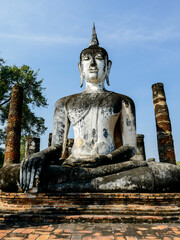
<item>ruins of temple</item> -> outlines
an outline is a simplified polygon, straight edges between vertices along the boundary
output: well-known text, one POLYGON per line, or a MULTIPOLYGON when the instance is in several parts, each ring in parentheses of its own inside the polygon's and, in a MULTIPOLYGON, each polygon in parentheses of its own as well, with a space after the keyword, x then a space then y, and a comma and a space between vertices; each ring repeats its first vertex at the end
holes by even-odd
MULTIPOLYGON (((85 90, 80 93, 60 98, 55 104, 52 137, 50 134, 49 147, 38 152, 39 140, 30 137, 27 143, 27 149, 25 159, 20 163, 16 160, 8 160, 10 136, 14 129, 7 128, 7 144, 5 165, 0 170, 0 188, 2 192, 0 199, 0 205, 4 215, 11 213, 15 219, 15 213, 24 211, 22 216, 18 215, 18 219, 31 219, 26 215, 36 216, 39 222, 41 218, 48 221, 53 218, 48 214, 55 213, 54 221, 67 221, 69 213, 73 215, 68 219, 74 220, 76 215, 81 215, 78 221, 84 221, 83 214, 90 214, 93 222, 97 220, 92 216, 98 214, 97 221, 103 221, 101 217, 104 211, 106 215, 103 219, 107 222, 113 221, 120 222, 126 221, 126 216, 122 217, 123 212, 128 215, 133 215, 138 212, 137 217, 128 218, 128 221, 140 222, 149 217, 152 221, 161 222, 171 220, 178 222, 180 218, 180 168, 176 164, 170 120, 164 91, 162 83, 152 85, 157 132, 158 146, 160 162, 146 159, 144 143, 144 135, 136 133, 136 125, 135 104, 129 96, 106 90, 105 83, 109 86, 109 76, 112 63, 106 50, 100 47, 94 25, 90 45, 81 51, 80 56, 79 68, 82 87, 85 81, 85 90), (71 123, 74 131, 74 140, 68 140, 68 132, 71 123), (142 203, 150 206, 145 213, 146 218, 139 209, 142 203), (167 200, 169 205, 176 206, 177 211, 174 215, 167 206, 167 200), (43 212, 48 212, 42 216, 43 212), (112 207, 116 206, 115 211, 112 207), (132 204, 136 205, 135 209, 132 204), (124 205, 125 200, 127 205, 124 205)), ((19 124, 20 109, 12 118, 13 111, 10 107, 8 126, 19 124), (11 119, 15 119, 15 123, 11 124, 11 119)), ((18 99, 16 109, 20 105, 18 99)), ((16 142, 12 149, 16 149, 16 142)))

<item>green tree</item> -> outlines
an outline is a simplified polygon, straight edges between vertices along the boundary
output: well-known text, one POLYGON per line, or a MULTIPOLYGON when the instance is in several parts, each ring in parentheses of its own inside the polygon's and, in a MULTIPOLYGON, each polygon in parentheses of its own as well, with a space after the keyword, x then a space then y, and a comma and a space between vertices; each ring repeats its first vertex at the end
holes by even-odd
MULTIPOLYGON (((3 143, 4 145, 5 139, 5 131, 2 130, 4 129, 0 129, 0 147, 3 143)), ((4 159, 4 150, 1 146, 0 148, 0 169, 2 167, 4 159)))
POLYGON ((20 150, 20 162, 24 159, 25 155, 25 151, 26 137, 25 136, 21 136, 20 150))
POLYGON ((4 157, 4 149, 2 148, 0 148, 0 169, 3 165, 4 157))
POLYGON ((37 79, 39 70, 35 72, 29 66, 25 65, 19 67, 15 66, 8 66, 3 59, 0 59, 0 124, 1 122, 0 131, 0 144, 4 143, 5 137, 5 132, 6 124, 8 117, 10 102, 11 90, 14 84, 18 84, 22 86, 24 90, 23 100, 22 123, 21 128, 22 128, 21 132, 22 136, 34 136, 38 137, 45 132, 46 129, 44 119, 41 117, 36 116, 32 110, 36 107, 47 107, 47 100, 43 94, 44 90, 46 90, 42 86, 43 79, 39 80, 37 79))

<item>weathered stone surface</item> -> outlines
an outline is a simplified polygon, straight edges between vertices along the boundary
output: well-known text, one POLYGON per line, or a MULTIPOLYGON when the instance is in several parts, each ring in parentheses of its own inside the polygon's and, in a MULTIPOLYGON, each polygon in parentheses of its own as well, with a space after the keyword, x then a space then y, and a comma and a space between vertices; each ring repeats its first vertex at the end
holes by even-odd
POLYGON ((72 124, 75 135, 75 139, 70 158, 83 159, 90 158, 94 158, 98 155, 108 154, 114 150, 121 140, 121 147, 122 143, 122 136, 120 135, 120 131, 116 133, 116 127, 121 128, 123 132, 125 141, 127 139, 132 146, 136 146, 135 121, 135 109, 133 101, 126 96, 112 92, 104 91, 98 92, 84 92, 63 98, 57 101, 55 106, 54 123, 52 144, 61 144, 64 146, 62 154, 62 158, 66 158, 65 151, 67 138, 68 122, 72 124), (116 134, 116 142, 113 141, 114 134, 116 134))
POLYGON ((180 167, 177 166, 173 164, 152 162, 148 162, 149 169, 152 171, 154 178, 154 192, 180 192, 180 167))
POLYGON ((97 168, 68 168, 56 166, 52 166, 48 167, 47 175, 45 173, 45 179, 42 180, 45 184, 40 185, 40 191, 43 192, 111 192, 176 192, 180 192, 179 184, 180 182, 180 168, 174 165, 170 164, 159 163, 139 161, 129 161, 127 162, 99 167, 97 168), (63 176, 60 178, 59 176, 63 176))
POLYGON ((52 185, 48 184, 46 192, 55 192, 53 191, 60 192, 152 192, 153 190, 153 179, 152 175, 150 171, 147 167, 138 168, 125 171, 126 172, 121 172, 114 174, 109 175, 102 177, 94 178, 85 180, 81 180, 71 181, 54 185, 52 185))
POLYGON ((13 86, 11 94, 10 108, 8 118, 7 126, 6 131, 7 135, 6 142, 5 156, 4 161, 4 166, 6 166, 15 163, 19 163, 20 159, 20 148, 21 128, 21 120, 22 114, 23 94, 23 88, 17 84, 13 86))
POLYGON ((137 134, 136 137, 137 142, 136 157, 137 160, 146 160, 145 148, 144 143, 144 135, 142 134, 137 134))
POLYGON ((147 161, 150 162, 155 162, 155 158, 148 158, 147 161))
POLYGON ((49 133, 48 143, 48 147, 50 147, 52 144, 52 133, 49 133))
POLYGON ((157 133, 158 149, 159 153, 159 158, 160 162, 165 162, 169 163, 176 164, 173 139, 171 131, 172 131, 171 126, 170 118, 169 117, 169 113, 167 105, 166 100, 164 89, 164 87, 162 83, 152 84, 153 98, 153 100, 155 112, 156 125, 157 133))
POLYGON ((42 185, 46 188, 48 184, 52 185, 53 184, 67 182, 71 181, 80 180, 90 179, 102 176, 113 174, 120 172, 129 170, 135 168, 147 166, 147 163, 143 161, 125 161, 127 162, 123 162, 115 164, 111 164, 94 168, 70 167, 63 167, 55 165, 56 166, 49 166, 46 172, 42 177, 42 181, 41 183, 45 182, 45 184, 40 184, 42 185))
POLYGON ((68 158, 64 161, 62 165, 64 166, 75 167, 97 167, 102 165, 106 165, 116 163, 123 162, 128 160, 132 157, 134 156, 136 151, 134 147, 128 145, 124 145, 116 149, 110 153, 106 155, 100 155, 96 157, 96 156, 93 158, 84 158, 86 159, 80 158, 81 159, 73 158, 68 158))
POLYGON ((74 143, 74 139, 70 138, 67 140, 66 151, 66 155, 69 156, 70 156, 72 152, 72 148, 74 143))
POLYGON ((33 154, 27 158, 25 158, 21 163, 20 172, 20 176, 19 183, 20 181, 20 186, 23 191, 33 188, 33 185, 37 185, 39 181, 39 177, 40 177, 42 173, 50 163, 54 161, 55 163, 59 158, 62 150, 62 146, 58 145, 56 145, 48 148, 39 152, 33 154))
POLYGON ((0 188, 2 191, 9 192, 17 192, 19 188, 19 178, 20 168, 20 164, 10 164, 12 165, 8 165, 0 169, 0 188))
MULTIPOLYGON (((50 193, 58 192, 62 193, 67 192, 180 192, 179 184, 180 182, 180 167, 171 164, 140 161, 134 160, 136 161, 129 161, 116 164, 101 166, 94 168, 63 167, 56 165, 47 167, 42 173, 38 181, 36 188, 36 192, 52 192, 50 193)), ((0 170, 0 189, 6 192, 17 192, 19 189, 19 173, 20 165, 17 164, 4 167, 0 170)))
POLYGON ((40 151, 40 138, 34 137, 27 137, 25 147, 25 158, 26 158, 32 154, 40 151))

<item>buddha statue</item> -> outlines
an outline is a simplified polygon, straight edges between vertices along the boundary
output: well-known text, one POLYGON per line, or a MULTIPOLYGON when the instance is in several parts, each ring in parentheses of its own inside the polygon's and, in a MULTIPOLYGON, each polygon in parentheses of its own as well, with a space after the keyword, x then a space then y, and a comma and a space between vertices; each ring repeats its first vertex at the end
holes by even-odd
POLYGON ((179 191, 180 181, 180 168, 175 165, 164 163, 148 162, 137 160, 136 155, 136 127, 135 106, 133 100, 127 96, 110 91, 105 90, 105 81, 109 86, 109 75, 111 67, 111 62, 105 49, 99 46, 99 42, 95 30, 95 26, 93 26, 92 36, 89 47, 83 50, 80 55, 79 69, 81 80, 81 88, 85 80, 86 87, 83 92, 62 98, 57 101, 55 105, 52 140, 52 145, 46 149, 32 155, 22 161, 21 165, 17 164, 5 167, 1 172, 0 188, 8 191, 8 187, 4 188, 5 180, 5 172, 14 176, 13 184, 23 191, 36 192, 146 192, 179 191), (70 125, 71 123, 74 131, 74 142, 71 154, 67 157, 66 150, 67 138, 70 125))

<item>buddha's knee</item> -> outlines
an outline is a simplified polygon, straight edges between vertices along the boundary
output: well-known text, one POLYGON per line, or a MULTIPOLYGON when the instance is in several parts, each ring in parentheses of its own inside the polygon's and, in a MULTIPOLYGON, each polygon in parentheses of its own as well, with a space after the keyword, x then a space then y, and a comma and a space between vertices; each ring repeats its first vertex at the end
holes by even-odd
POLYGON ((172 164, 160 163, 155 163, 151 162, 153 163, 148 163, 149 166, 135 168, 127 171, 117 173, 102 177, 99 177, 93 180, 93 186, 96 186, 96 191, 111 192, 118 192, 116 191, 123 192, 180 192, 180 167, 172 164))
POLYGON ((2 191, 9 192, 18 192, 19 188, 19 180, 20 168, 20 164, 13 164, 4 167, 0 169, 0 188, 2 191))
POLYGON ((96 179, 96 185, 98 189, 97 188, 98 191, 109 192, 153 192, 154 188, 154 179, 152 174, 148 167, 141 167, 133 169, 127 171, 121 172, 107 176, 103 177, 100 177, 96 179))
POLYGON ((180 167, 177 166, 173 164, 164 163, 150 162, 147 164, 149 165, 149 169, 151 170, 154 177, 155 191, 158 192, 180 192, 180 167))

